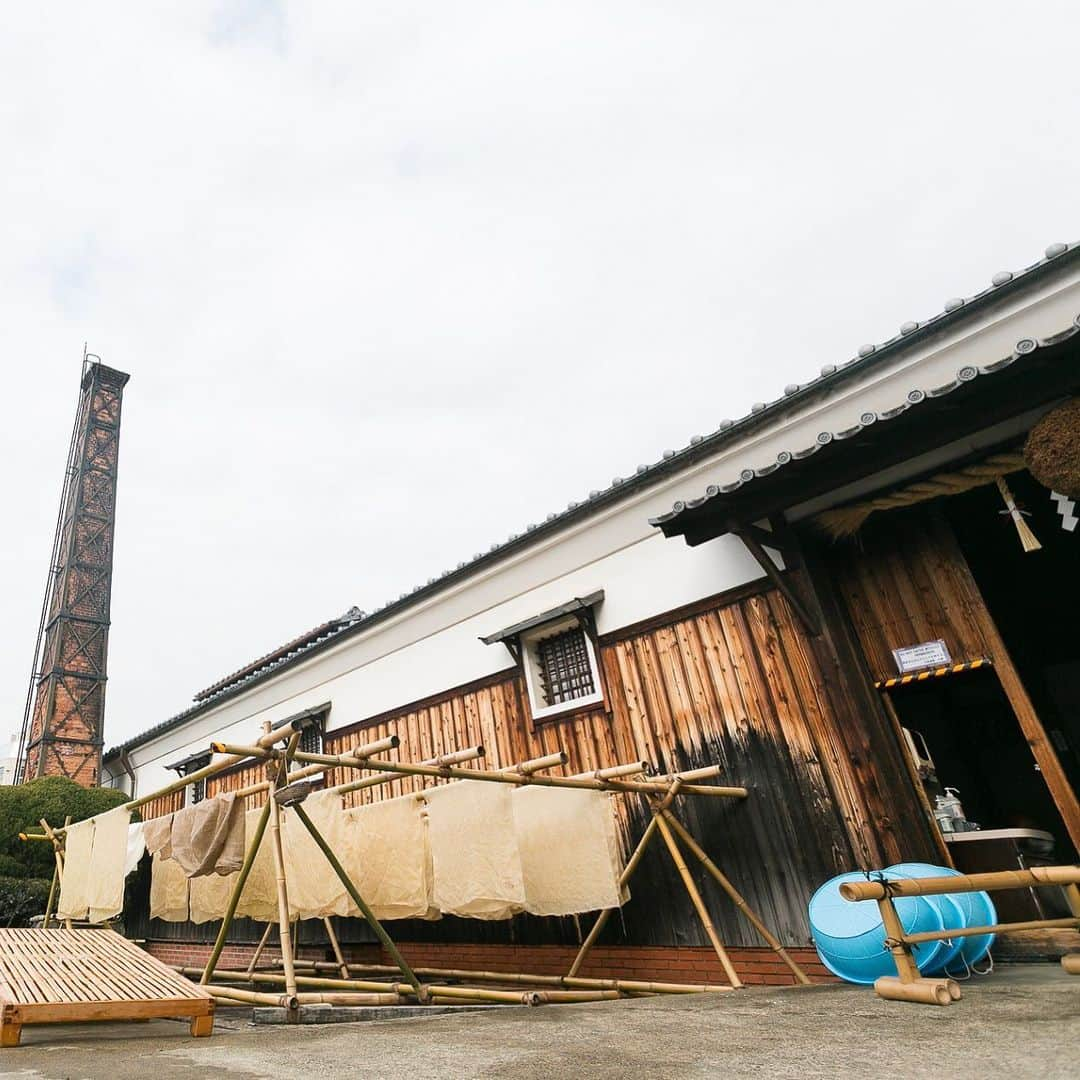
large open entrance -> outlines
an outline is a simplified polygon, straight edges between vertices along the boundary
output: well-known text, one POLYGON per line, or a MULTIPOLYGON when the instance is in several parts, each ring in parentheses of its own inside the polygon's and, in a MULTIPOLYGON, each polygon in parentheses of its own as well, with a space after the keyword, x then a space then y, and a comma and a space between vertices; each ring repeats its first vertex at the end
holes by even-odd
MULTIPOLYGON (((1067 531, 1047 490, 1025 472, 1010 475, 1008 483, 1042 548, 1025 553, 1009 516, 999 514, 1003 504, 996 486, 987 486, 944 501, 944 509, 972 573, 1074 792, 1080 787, 1080 623, 1080 531, 1067 531)), ((1044 815, 1042 792, 1021 781, 1019 790, 1029 792, 1030 815, 1044 815)), ((1054 827, 1060 857, 1065 861, 1076 856, 1060 825, 1054 827)), ((1035 771, 1030 752, 1023 756, 1023 768, 1035 771)))

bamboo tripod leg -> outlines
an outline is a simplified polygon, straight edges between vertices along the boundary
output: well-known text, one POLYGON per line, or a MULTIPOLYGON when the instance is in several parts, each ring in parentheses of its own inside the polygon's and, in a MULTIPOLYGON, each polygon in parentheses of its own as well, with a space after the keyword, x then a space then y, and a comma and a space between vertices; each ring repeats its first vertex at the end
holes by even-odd
POLYGON ((205 985, 209 982, 226 942, 227 936, 241 896, 265 833, 267 823, 271 808, 269 798, 261 814, 254 834, 225 910, 216 940, 206 965, 200 982, 205 985))
POLYGON ((248 976, 253 973, 264 950, 268 942, 275 923, 268 922, 246 970, 248 976))
POLYGON ((659 815, 656 819, 661 834, 670 853, 685 887, 696 910, 700 921, 706 933, 731 985, 737 989, 743 986, 712 923, 703 900, 695 884, 676 841, 664 817, 659 815))
POLYGON ((45 930, 49 928, 54 902, 57 898, 57 890, 59 874, 59 868, 57 864, 54 868, 47 901, 46 909, 43 917, 42 926, 45 930))
POLYGON ((293 961, 292 938, 290 926, 290 916, 281 833, 281 809, 271 792, 268 797, 268 803, 270 807, 271 837, 277 884, 278 917, 281 950, 285 977, 286 994, 290 998, 294 998, 297 992, 296 976, 293 961))
POLYGON ((294 808, 297 817, 305 827, 330 863, 338 877, 389 955, 413 988, 419 1001, 427 1001, 427 993, 389 935, 360 894, 328 844, 304 810, 298 803, 294 808))
MULTIPOLYGON (((576 977, 585 960, 611 915, 617 908, 609 908, 601 911, 580 948, 568 973, 568 977, 576 977)), ((641 860, 647 847, 657 828, 657 817, 654 816, 650 821, 638 844, 627 863, 619 879, 620 891, 626 886, 641 860)))
POLYGON ((685 827, 669 810, 663 810, 662 814, 666 823, 674 830, 678 837, 699 860, 707 871, 727 894, 739 911, 743 914, 769 946, 786 964, 800 984, 810 985, 811 981, 802 969, 788 954, 779 941, 768 929, 757 915, 748 905, 745 900, 685 827))
POLYGON ((334 931, 333 926, 329 917, 324 916, 322 920, 331 946, 338 964, 342 979, 349 979, 349 970, 341 949, 340 944, 334 931))

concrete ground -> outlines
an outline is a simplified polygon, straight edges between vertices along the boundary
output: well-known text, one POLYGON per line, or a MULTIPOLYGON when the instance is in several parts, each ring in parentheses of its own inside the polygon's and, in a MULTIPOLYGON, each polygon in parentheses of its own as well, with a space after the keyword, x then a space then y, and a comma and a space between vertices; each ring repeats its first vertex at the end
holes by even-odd
POLYGON ((137 1024, 61 1025, 23 1029, 23 1046, 0 1052, 0 1076, 55 1080, 139 1080, 177 1077, 195 1080, 267 1078, 406 1077, 411 1080, 487 1077, 556 1080, 566 1077, 615 1078, 646 1076, 651 1080, 705 1076, 836 1077, 840 1076, 1065 1078, 1080 1075, 1080 979, 1051 964, 1001 966, 993 975, 964 984, 964 999, 946 1008, 879 1001, 868 988, 820 986, 805 990, 760 988, 730 994, 638 999, 593 1004, 512 1008, 429 1018, 339 1025, 254 1027, 236 1010, 224 1010, 213 1038, 192 1040, 185 1025, 168 1020, 137 1024))

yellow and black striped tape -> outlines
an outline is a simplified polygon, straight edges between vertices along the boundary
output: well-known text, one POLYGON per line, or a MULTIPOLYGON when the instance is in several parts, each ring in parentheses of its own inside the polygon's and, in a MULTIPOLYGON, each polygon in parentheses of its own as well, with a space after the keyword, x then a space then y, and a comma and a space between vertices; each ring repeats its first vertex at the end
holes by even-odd
POLYGON ((991 660, 987 658, 979 658, 973 660, 926 670, 878 681, 874 684, 876 689, 888 689, 934 678, 976 669, 991 665, 991 660))

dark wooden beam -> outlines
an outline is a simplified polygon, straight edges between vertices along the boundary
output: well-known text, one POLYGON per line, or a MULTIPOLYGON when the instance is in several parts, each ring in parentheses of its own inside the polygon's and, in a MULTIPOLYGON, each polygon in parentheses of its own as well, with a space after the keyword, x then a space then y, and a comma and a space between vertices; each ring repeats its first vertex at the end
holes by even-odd
POLYGON ((758 536, 766 531, 755 526, 740 524, 732 524, 730 531, 739 538, 770 580, 785 598, 809 635, 817 638, 821 633, 820 623, 815 613, 808 608, 791 586, 790 582, 765 550, 758 536))

